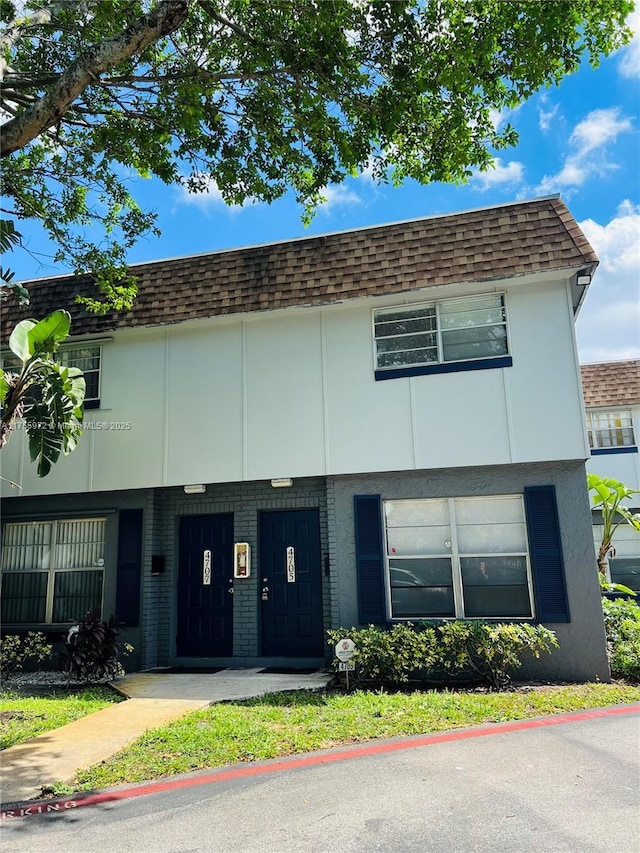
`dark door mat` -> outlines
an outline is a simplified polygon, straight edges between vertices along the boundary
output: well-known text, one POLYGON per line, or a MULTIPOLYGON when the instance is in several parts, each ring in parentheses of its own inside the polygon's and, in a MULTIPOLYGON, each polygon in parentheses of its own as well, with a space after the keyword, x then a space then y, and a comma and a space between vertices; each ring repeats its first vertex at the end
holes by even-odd
POLYGON ((159 668, 155 670, 149 670, 153 674, 214 674, 220 672, 225 667, 197 667, 175 666, 176 667, 163 668, 159 668))
POLYGON ((268 667, 261 670, 258 674, 260 674, 305 675, 312 674, 318 671, 318 667, 303 668, 291 667, 268 667))

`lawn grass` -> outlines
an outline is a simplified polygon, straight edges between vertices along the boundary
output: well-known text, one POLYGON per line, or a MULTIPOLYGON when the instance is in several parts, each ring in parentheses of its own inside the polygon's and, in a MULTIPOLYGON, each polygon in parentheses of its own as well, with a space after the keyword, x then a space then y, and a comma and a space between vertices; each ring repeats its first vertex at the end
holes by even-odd
POLYGON ((0 697, 0 749, 5 749, 72 722, 123 699, 107 687, 94 686, 80 691, 49 696, 27 697, 14 693, 3 693, 0 697))
POLYGON ((579 684, 497 693, 470 691, 432 691, 390 694, 382 692, 360 691, 351 694, 331 693, 301 693, 277 694, 242 702, 217 704, 147 733, 133 744, 106 761, 78 774, 74 784, 81 789, 99 788, 127 782, 138 782, 196 770, 247 761, 261 760, 392 736, 421 734, 491 722, 496 723, 555 713, 640 701, 640 687, 612 684, 579 684))

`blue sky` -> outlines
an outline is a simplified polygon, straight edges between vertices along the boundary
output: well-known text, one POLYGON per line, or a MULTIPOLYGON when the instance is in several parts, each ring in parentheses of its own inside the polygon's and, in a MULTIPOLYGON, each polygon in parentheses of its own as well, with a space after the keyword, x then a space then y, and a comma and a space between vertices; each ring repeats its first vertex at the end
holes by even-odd
MULTIPOLYGON (((640 357, 640 11, 635 11, 629 21, 637 34, 632 44, 605 60, 596 71, 586 66, 555 88, 541 92, 515 111, 495 116, 495 123, 510 122, 520 134, 520 145, 501 154, 493 171, 474 176, 468 184, 459 188, 436 183, 425 187, 410 181, 400 188, 376 185, 366 174, 326 190, 327 200, 308 229, 301 224, 301 210, 290 195, 271 205, 255 204, 229 208, 223 202, 214 184, 205 195, 190 195, 179 187, 166 187, 158 181, 135 181, 134 194, 142 206, 157 211, 162 237, 143 240, 129 254, 130 263, 323 233, 558 193, 562 196, 599 255, 601 261, 577 322, 578 343, 582 362, 640 357)), ((35 224, 19 224, 32 255, 19 251, 10 261, 19 279, 26 279, 67 271, 50 261, 51 251, 35 224)))

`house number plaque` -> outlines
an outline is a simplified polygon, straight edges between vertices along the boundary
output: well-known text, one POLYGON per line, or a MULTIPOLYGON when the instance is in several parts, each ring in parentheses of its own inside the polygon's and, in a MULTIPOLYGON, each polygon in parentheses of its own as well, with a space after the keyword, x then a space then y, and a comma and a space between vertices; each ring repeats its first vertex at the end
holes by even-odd
POLYGON ((211 550, 204 550, 203 555, 203 585, 207 586, 211 585, 211 550))
POLYGON ((286 550, 286 559, 287 581, 289 583, 295 583, 296 579, 295 560, 295 552, 293 547, 289 546, 286 550))

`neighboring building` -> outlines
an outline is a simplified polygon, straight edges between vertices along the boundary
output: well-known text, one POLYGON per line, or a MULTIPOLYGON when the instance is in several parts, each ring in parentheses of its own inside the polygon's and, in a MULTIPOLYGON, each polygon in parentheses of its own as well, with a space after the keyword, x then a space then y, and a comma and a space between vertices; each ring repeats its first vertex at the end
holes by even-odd
MULTIPOLYGON (((562 201, 554 197, 272 244, 136 265, 140 296, 132 312, 96 317, 73 307, 73 341, 65 358, 90 370, 91 406, 79 448, 38 481, 19 430, 3 453, 3 476, 22 485, 18 494, 4 482, 3 626, 57 629, 94 604, 125 619, 142 668, 168 664, 315 665, 326 659, 326 628, 426 618, 487 618, 543 622, 557 632, 561 649, 528 668, 531 674, 570 679, 609 678, 585 482, 585 460, 588 456, 573 320, 598 259, 562 201)), ((92 282, 67 276, 32 282, 29 312, 3 308, 4 338, 22 316, 38 316, 70 302, 70 293, 92 282)))
MULTIPOLYGON (((640 359, 581 365, 581 370, 591 457, 586 465, 589 472, 618 480, 631 489, 640 489, 640 456, 638 452, 638 439, 640 435, 640 359)), ((640 533, 627 524, 618 527, 613 542, 615 550, 609 560, 611 580, 640 592, 640 533)), ((594 512, 594 540, 597 549, 603 539, 599 513, 594 512)), ((635 512, 640 512, 640 493, 635 499, 624 503, 635 512)))

